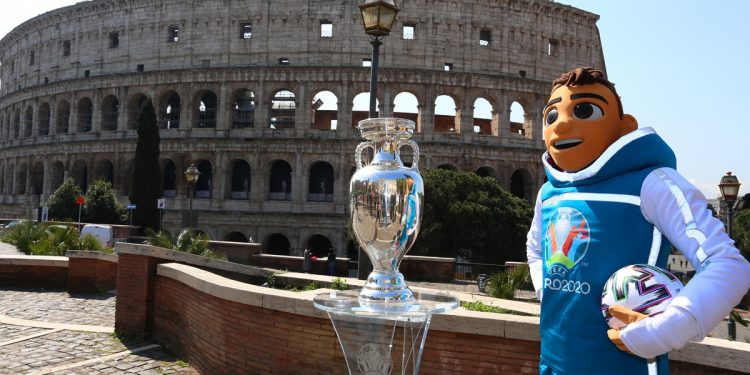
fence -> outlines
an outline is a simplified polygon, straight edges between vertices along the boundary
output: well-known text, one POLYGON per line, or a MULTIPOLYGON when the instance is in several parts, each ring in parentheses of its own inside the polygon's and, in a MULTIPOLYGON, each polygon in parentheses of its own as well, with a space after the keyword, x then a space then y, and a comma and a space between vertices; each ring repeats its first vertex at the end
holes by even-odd
POLYGON ((506 266, 497 264, 471 263, 458 262, 455 264, 454 279, 457 280, 475 281, 479 274, 485 274, 488 276, 495 273, 504 272, 506 266))

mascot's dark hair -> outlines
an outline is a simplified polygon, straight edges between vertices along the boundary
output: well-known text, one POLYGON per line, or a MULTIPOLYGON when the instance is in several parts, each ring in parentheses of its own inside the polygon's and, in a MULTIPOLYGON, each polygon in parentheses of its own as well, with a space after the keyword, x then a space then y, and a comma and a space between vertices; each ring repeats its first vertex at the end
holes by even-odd
POLYGON ((618 105, 620 118, 623 118, 623 110, 621 101, 613 83, 608 80, 603 72, 589 67, 579 67, 561 75, 560 77, 553 81, 553 85, 552 91, 561 86, 581 86, 599 83, 605 86, 613 93, 618 105))

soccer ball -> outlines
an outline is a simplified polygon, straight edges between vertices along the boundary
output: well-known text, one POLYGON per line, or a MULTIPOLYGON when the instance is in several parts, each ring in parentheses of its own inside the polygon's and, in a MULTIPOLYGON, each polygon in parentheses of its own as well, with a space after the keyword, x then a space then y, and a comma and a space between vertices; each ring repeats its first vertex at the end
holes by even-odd
POLYGON ((649 316, 657 315, 663 312, 684 286, 672 273, 658 267, 642 264, 637 264, 624 267, 615 272, 606 282, 602 292, 601 310, 607 323, 611 328, 619 329, 625 326, 626 324, 608 313, 609 307, 619 305, 649 316))

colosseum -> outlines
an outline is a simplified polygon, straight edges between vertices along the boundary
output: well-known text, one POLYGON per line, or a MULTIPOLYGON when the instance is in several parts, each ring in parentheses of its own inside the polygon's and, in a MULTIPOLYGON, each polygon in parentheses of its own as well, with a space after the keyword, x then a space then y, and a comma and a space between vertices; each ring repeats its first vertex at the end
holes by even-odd
MULTIPOLYGON (((0 41, 0 217, 30 217, 66 178, 72 178, 84 189, 99 177, 111 181, 121 202, 127 202, 136 141, 137 111, 148 97, 155 104, 160 128, 165 228, 186 226, 190 190, 182 174, 191 163, 202 172, 193 192, 193 225, 214 239, 261 242, 268 253, 298 255, 308 246, 321 256, 331 245, 341 257, 352 253, 353 246, 347 233, 348 181, 354 170, 354 150, 361 138, 355 124, 367 116, 371 55, 370 37, 365 34, 357 1, 305 0, 93 0, 47 12, 22 23, 0 41)), ((495 178, 511 192, 530 201, 545 178, 539 158, 543 150, 541 110, 547 98, 551 80, 577 64, 605 69, 595 14, 546 0, 416 0, 396 2, 401 10, 391 32, 381 48, 377 105, 378 116, 407 118, 416 121, 415 139, 420 146, 420 169, 443 168, 470 171, 495 178)))

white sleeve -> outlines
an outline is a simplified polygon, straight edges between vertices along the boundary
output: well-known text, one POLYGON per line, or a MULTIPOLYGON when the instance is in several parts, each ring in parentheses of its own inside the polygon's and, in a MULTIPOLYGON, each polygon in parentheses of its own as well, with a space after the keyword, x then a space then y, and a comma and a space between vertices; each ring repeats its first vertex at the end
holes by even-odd
POLYGON ((690 340, 702 340, 739 302, 750 286, 750 265, 740 254, 724 230, 724 225, 712 215, 702 194, 672 168, 661 168, 650 173, 644 181, 641 190, 641 209, 645 218, 654 224, 657 228, 688 260, 698 272, 672 302, 664 313, 629 325, 621 331, 621 339, 632 353, 645 358, 651 358, 682 347, 690 340))
POLYGON ((527 235, 526 250, 532 282, 538 298, 541 302, 542 296, 542 280, 543 274, 542 270, 541 239, 542 224, 541 221, 541 189, 537 196, 534 209, 534 214, 529 231, 527 235))

